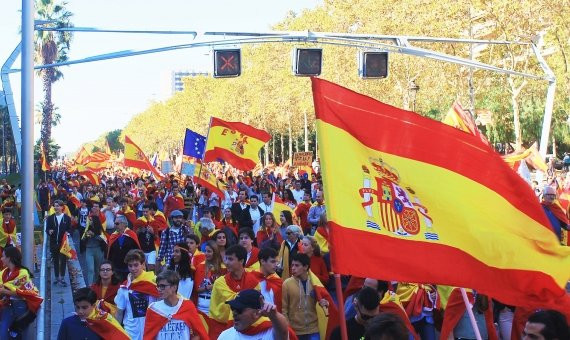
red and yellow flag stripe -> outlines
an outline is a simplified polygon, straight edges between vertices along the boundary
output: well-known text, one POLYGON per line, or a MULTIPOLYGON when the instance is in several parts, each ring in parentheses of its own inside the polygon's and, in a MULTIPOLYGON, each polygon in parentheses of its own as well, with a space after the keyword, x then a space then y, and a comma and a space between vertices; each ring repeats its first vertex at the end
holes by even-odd
POLYGON ((474 288, 483 293, 512 305, 567 305, 568 298, 563 288, 569 278, 570 248, 561 247, 530 187, 491 149, 477 137, 408 111, 401 110, 320 79, 312 79, 318 131, 320 150, 328 217, 330 224, 333 269, 337 272, 364 277, 372 277, 409 282, 422 282, 474 288))

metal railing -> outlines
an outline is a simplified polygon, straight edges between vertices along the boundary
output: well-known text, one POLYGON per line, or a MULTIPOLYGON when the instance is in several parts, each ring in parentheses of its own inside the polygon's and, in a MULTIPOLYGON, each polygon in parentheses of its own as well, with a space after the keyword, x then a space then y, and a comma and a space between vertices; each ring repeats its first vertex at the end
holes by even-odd
POLYGON ((39 290, 40 296, 44 298, 44 303, 41 304, 37 316, 37 320, 36 327, 37 325, 36 336, 37 340, 45 340, 45 302, 46 298, 45 294, 46 290, 46 277, 47 255, 47 248, 48 236, 44 233, 42 248, 41 262, 40 265, 40 285, 39 290))

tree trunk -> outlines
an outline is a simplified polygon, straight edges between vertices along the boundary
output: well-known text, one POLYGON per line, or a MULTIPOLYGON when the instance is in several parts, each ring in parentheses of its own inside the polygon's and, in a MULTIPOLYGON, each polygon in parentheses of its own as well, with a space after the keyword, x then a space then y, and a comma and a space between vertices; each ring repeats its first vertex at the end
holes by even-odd
POLYGON ((514 128, 515 138, 515 142, 516 152, 522 148, 522 136, 520 124, 520 110, 517 99, 520 93, 528 81, 524 80, 519 87, 515 86, 513 78, 509 76, 508 81, 510 87, 511 97, 511 101, 513 112, 514 128))
POLYGON ((276 163, 275 150, 275 136, 273 136, 271 140, 272 150, 271 157, 272 155, 272 161, 274 164, 278 164, 276 163))
POLYGON ((289 145, 288 152, 289 150, 288 159, 292 158, 293 148, 293 140, 291 123, 290 119, 290 115, 289 113, 288 128, 288 136, 289 140, 288 147, 289 145))
POLYGON ((43 83, 44 99, 42 106, 42 113, 41 136, 41 143, 45 151, 46 157, 48 162, 50 161, 49 152, 49 142, 51 138, 52 120, 53 107, 52 100, 52 87, 53 69, 49 68, 43 73, 42 82, 43 83))
POLYGON ((308 122, 307 113, 305 109, 304 114, 304 151, 307 152, 309 151, 308 132, 308 122))
POLYGON ((283 134, 282 132, 280 135, 281 157, 281 164, 284 164, 285 162, 284 142, 283 134))

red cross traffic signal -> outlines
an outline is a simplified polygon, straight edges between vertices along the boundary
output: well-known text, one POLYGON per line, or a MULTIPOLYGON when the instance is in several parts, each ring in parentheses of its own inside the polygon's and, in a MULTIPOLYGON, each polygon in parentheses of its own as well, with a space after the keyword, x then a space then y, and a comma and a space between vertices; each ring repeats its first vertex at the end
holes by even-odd
POLYGON ((238 77, 241 73, 241 54, 240 49, 225 49, 221 50, 214 50, 214 78, 233 77, 238 77))
POLYGON ((377 79, 386 78, 388 75, 388 52, 378 52, 364 51, 359 54, 359 71, 361 78, 366 79, 377 79))
POLYGON ((293 73, 297 76, 317 76, 321 74, 322 62, 322 49, 318 48, 307 49, 297 48, 293 52, 293 73))

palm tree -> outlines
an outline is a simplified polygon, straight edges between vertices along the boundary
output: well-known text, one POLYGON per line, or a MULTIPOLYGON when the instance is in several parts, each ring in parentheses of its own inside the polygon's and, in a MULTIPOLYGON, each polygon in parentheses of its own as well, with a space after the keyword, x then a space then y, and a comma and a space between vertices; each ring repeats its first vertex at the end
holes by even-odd
MULTIPOLYGON (((72 33, 68 31, 59 31, 41 30, 41 28, 36 30, 35 41, 35 60, 37 64, 49 64, 66 61, 68 57, 67 53, 70 47, 70 43, 72 38, 72 33)), ((38 75, 42 80, 44 96, 41 105, 42 109, 41 132, 41 142, 45 150, 50 150, 49 145, 51 138, 51 130, 54 122, 53 118, 54 108, 52 101, 52 84, 63 77, 62 72, 56 67, 38 70, 38 75)), ((70 19, 73 14, 65 9, 66 2, 57 3, 53 0, 36 0, 36 19, 48 22, 42 27, 51 28, 73 27, 70 19)))

